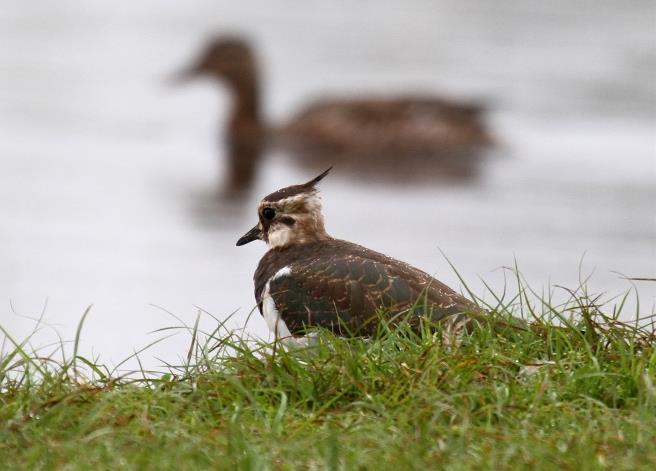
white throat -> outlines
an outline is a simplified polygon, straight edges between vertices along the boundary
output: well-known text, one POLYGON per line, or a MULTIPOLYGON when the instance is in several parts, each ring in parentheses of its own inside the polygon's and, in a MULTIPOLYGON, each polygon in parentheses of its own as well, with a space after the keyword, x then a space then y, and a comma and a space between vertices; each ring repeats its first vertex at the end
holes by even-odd
POLYGON ((268 233, 268 246, 273 249, 278 248, 282 248, 288 246, 292 242, 293 238, 292 228, 284 224, 277 224, 271 227, 268 233))

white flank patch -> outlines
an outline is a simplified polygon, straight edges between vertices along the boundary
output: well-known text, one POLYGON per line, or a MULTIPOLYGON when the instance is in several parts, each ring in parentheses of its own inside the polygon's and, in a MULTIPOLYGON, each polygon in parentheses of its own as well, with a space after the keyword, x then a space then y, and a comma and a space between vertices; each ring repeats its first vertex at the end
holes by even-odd
POLYGON ((291 275, 291 270, 289 266, 286 266, 276 272, 266 284, 262 297, 262 310, 264 319, 271 332, 274 334, 275 340, 281 340, 284 345, 288 347, 301 347, 306 346, 311 343, 312 339, 308 337, 303 337, 297 338, 293 337, 289 329, 283 319, 282 319, 273 299, 270 294, 270 282, 283 277, 291 275))
POLYGON ((292 272, 290 266, 285 266, 276 272, 270 280, 271 281, 287 276, 290 276, 292 272))
POLYGON ((274 301, 270 294, 270 282, 267 282, 262 298, 262 308, 265 321, 271 332, 278 338, 290 337, 291 333, 285 323, 280 316, 274 301))

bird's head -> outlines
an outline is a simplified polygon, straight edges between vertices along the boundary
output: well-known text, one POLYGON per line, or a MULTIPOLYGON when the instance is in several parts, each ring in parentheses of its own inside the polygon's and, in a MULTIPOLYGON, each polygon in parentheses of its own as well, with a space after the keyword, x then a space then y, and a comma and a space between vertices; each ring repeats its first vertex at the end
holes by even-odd
POLYGON ((196 77, 207 76, 224 80, 231 84, 236 85, 245 80, 253 80, 256 70, 256 61, 249 42, 243 38, 236 36, 221 36, 210 40, 193 64, 177 75, 177 79, 184 81, 196 77))
POLYGON ((236 245, 240 246, 259 239, 267 243, 270 248, 280 250, 293 245, 298 245, 331 238, 325 230, 320 198, 316 185, 329 173, 331 167, 313 179, 303 184, 286 187, 270 194, 261 200, 258 206, 259 223, 238 240, 236 245))

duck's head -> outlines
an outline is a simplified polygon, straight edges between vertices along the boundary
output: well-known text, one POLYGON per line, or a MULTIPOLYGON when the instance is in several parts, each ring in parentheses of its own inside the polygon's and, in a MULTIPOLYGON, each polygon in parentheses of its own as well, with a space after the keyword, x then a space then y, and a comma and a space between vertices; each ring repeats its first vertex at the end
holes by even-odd
POLYGON ((183 80, 203 76, 221 79, 232 84, 239 84, 246 80, 250 81, 255 77, 256 67, 256 61, 250 45, 246 39, 236 36, 221 36, 210 40, 193 64, 180 74, 178 78, 183 80))
POLYGON ((329 173, 331 167, 313 179, 303 184, 286 187, 270 194, 261 200, 258 206, 259 223, 238 240, 236 245, 240 246, 259 239, 264 241, 272 249, 280 250, 293 245, 298 245, 331 238, 325 230, 320 198, 316 185, 329 173))

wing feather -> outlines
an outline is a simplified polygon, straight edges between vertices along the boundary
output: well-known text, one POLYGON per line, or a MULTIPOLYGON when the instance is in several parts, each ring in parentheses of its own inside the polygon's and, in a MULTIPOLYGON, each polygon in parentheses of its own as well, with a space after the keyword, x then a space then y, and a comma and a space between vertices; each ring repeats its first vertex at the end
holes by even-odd
POLYGON ((342 255, 319 256, 292 263, 286 275, 271 279, 269 292, 284 320, 293 335, 301 335, 307 327, 318 326, 330 329, 338 333, 355 332, 366 335, 375 329, 375 323, 370 322, 381 310, 393 314, 402 312, 417 304, 417 313, 429 315, 435 320, 473 308, 466 300, 424 272, 386 257, 376 259, 350 251, 342 255), (428 303, 421 302, 424 295, 428 303))

